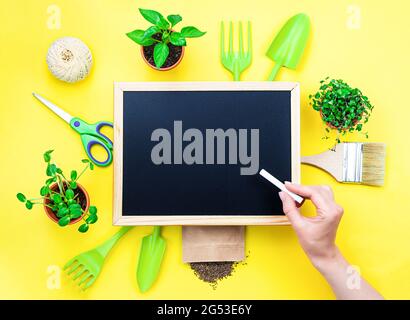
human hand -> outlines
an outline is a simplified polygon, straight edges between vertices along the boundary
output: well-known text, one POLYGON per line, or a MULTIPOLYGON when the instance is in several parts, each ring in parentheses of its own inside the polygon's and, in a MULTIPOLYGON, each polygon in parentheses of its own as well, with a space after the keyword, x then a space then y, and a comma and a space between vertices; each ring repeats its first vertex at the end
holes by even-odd
POLYGON ((313 217, 306 217, 302 216, 296 203, 289 195, 284 192, 278 192, 283 204, 283 209, 294 229, 298 237, 300 244, 314 266, 319 269, 330 260, 337 258, 339 255, 339 251, 335 244, 336 232, 343 213, 343 208, 336 204, 331 187, 325 186, 305 186, 286 182, 285 185, 287 189, 307 199, 310 199, 316 208, 317 215, 313 217))
POLYGON ((280 192, 279 195, 283 204, 283 210, 295 230, 302 247, 312 263, 326 279, 332 288, 335 294, 338 299, 384 299, 372 286, 359 275, 361 284, 359 288, 354 290, 347 286, 348 278, 352 275, 347 272, 349 269, 349 264, 342 255, 335 244, 335 239, 339 223, 343 214, 343 208, 336 204, 331 188, 327 186, 306 186, 294 184, 287 182, 285 185, 287 189, 307 199, 310 199, 316 208, 317 215, 313 217, 306 217, 302 216, 298 207, 294 200, 284 192, 280 192))

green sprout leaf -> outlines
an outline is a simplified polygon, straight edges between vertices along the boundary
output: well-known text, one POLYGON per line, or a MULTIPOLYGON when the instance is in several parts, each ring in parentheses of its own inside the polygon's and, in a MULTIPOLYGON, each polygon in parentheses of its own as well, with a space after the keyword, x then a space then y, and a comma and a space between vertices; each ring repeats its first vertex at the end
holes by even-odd
POLYGON ((69 207, 70 215, 81 216, 82 212, 81 206, 78 204, 77 203, 69 205, 69 207))
POLYGON ((17 198, 19 201, 24 203, 25 201, 26 203, 26 198, 24 194, 20 193, 19 193, 15 196, 17 196, 17 198))
POLYGON ((82 159, 81 162, 84 163, 88 163, 91 161, 88 159, 82 159))
POLYGON ((175 25, 181 21, 182 21, 182 17, 179 15, 168 15, 167 18, 168 20, 171 24, 171 28, 175 26, 175 25))
POLYGON ((71 220, 72 219, 76 219, 80 217, 82 217, 80 216, 84 213, 80 210, 82 209, 78 210, 75 210, 70 213, 71 220))
POLYGON ((68 225, 69 224, 71 220, 70 216, 66 215, 66 216, 61 217, 58 221, 59 226, 63 227, 68 225))
POLYGON ((61 208, 65 208, 63 207, 67 208, 67 204, 62 201, 63 202, 58 203, 57 207, 60 209, 61 208))
POLYGON ((181 29, 181 35, 185 38, 191 38, 200 37, 207 33, 205 32, 203 32, 192 26, 188 26, 181 29))
POLYGON ((55 164, 48 164, 47 167, 46 172, 47 176, 54 176, 56 174, 57 170, 57 168, 55 164))
POLYGON ((170 41, 173 45, 178 46, 186 46, 186 39, 180 34, 182 33, 176 32, 172 32, 170 36, 170 41))
POLYGON ((25 204, 26 208, 30 210, 32 209, 33 205, 33 203, 29 200, 27 200, 25 204))
POLYGON ((96 215, 97 213, 97 207, 93 206, 90 206, 89 209, 89 213, 92 215, 96 215))
POLYGON ((72 170, 70 175, 71 179, 71 180, 75 180, 77 177, 77 171, 76 170, 72 170))
POLYGON ((48 164, 46 170, 46 175, 48 176, 52 176, 52 174, 50 170, 50 164, 48 164))
POLYGON ((150 27, 144 32, 143 37, 144 41, 145 39, 149 39, 155 34, 159 32, 160 32, 161 29, 157 26, 155 25, 150 27))
POLYGON ((165 62, 169 54, 169 49, 167 44, 163 43, 159 43, 155 45, 154 50, 154 61, 157 68, 161 68, 162 66, 165 62))
POLYGON ((149 22, 155 25, 157 25, 160 20, 162 16, 159 12, 152 10, 145 9, 139 8, 139 11, 144 18, 149 22))
POLYGON ((43 155, 43 157, 45 162, 50 162, 51 158, 50 154, 46 153, 43 155))
POLYGON ((46 196, 50 191, 49 187, 46 185, 42 187, 41 187, 40 191, 40 195, 42 196, 46 196))
POLYGON ((62 202, 62 198, 61 198, 60 194, 53 194, 52 197, 52 201, 53 199, 54 203, 58 204, 62 202))
POLYGON ((67 189, 65 195, 68 200, 71 199, 73 199, 75 194, 74 195, 74 191, 71 189, 67 189))
POLYGON ((155 41, 151 38, 144 38, 144 35, 145 31, 143 30, 135 30, 126 34, 129 38, 138 44, 142 46, 149 46, 153 44, 154 44, 155 41))
POLYGON ((69 209, 67 207, 63 207, 59 209, 56 215, 60 218, 65 216, 69 213, 69 209))
POLYGON ((74 181, 70 181, 69 184, 70 188, 75 190, 76 188, 77 190, 77 183, 74 181))
POLYGON ((46 184, 48 187, 51 183, 56 182, 57 178, 55 177, 53 177, 46 180, 46 184))
POLYGON ((93 224, 98 221, 98 216, 96 215, 90 215, 86 220, 87 223, 89 224, 93 224))
POLYGON ((91 161, 89 164, 90 170, 94 170, 94 165, 91 161))
POLYGON ((53 175, 56 174, 57 170, 57 166, 55 164, 51 164, 50 167, 50 171, 53 175))
POLYGON ((80 217, 83 213, 80 205, 76 203, 69 206, 70 216, 74 218, 76 218, 80 217))
POLYGON ((81 208, 80 204, 76 203, 69 205, 69 209, 71 210, 77 208, 81 208))
POLYGON ((50 162, 51 158, 51 156, 50 156, 53 151, 54 150, 50 150, 46 151, 43 155, 43 158, 45 162, 50 162))
POLYGON ((158 12, 153 10, 143 9, 140 8, 139 10, 142 16, 149 22, 161 28, 161 29, 165 29, 169 28, 169 24, 165 18, 158 12))
POLYGON ((88 224, 84 223, 86 224, 82 224, 78 229, 79 232, 83 233, 87 232, 89 228, 88 224))

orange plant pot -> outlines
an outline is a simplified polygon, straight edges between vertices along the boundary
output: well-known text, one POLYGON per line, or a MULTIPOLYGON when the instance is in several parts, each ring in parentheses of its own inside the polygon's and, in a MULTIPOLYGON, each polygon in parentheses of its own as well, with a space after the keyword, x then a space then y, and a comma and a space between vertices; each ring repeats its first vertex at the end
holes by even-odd
MULTIPOLYGON (((324 117, 322 112, 320 109, 320 115, 323 121, 330 129, 339 130, 339 128, 324 120, 324 117)), ((360 121, 356 119, 352 124, 350 127, 352 127, 356 125, 356 124, 360 121)), ((347 128, 342 131, 344 131, 348 130, 348 128, 347 128)))
POLYGON ((141 45, 140 49, 142 57, 146 64, 152 68, 159 71, 168 71, 175 68, 179 65, 182 60, 184 55, 185 47, 183 46, 181 46, 181 54, 177 62, 171 66, 164 68, 158 68, 155 66, 149 63, 144 53, 144 47, 142 46, 141 45))
MULTIPOLYGON (((90 200, 89 195, 85 188, 81 185, 77 183, 77 189, 79 189, 83 194, 85 196, 86 202, 85 208, 82 208, 84 212, 81 216, 73 220, 71 220, 69 224, 74 224, 80 221, 88 210, 90 205, 90 200)), ((57 214, 52 211, 53 210, 45 205, 47 205, 51 203, 51 199, 44 199, 44 203, 43 201, 45 211, 47 215, 50 219, 56 223, 58 223, 59 218, 55 215, 57 214)), ((58 185, 59 184, 55 183, 50 186, 51 191, 58 191, 58 185)))

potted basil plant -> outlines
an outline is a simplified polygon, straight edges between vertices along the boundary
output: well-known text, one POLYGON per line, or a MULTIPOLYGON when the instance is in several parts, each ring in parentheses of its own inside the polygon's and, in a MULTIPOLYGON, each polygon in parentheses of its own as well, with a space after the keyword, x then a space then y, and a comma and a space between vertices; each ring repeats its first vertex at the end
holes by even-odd
POLYGON ((83 222, 78 229, 79 232, 84 233, 88 231, 90 225, 95 223, 98 219, 96 206, 90 206, 90 198, 85 188, 77 182, 87 169, 93 170, 94 164, 87 159, 83 159, 84 167, 79 175, 76 170, 72 170, 70 174, 70 179, 67 179, 62 170, 56 164, 51 162, 51 154, 54 150, 49 150, 44 153, 43 158, 47 165, 46 170, 47 179, 40 190, 40 197, 36 198, 28 198, 22 193, 17 193, 17 199, 25 204, 25 207, 30 210, 37 204, 42 204, 48 217, 54 222, 63 227, 77 223, 81 221, 83 222))
POLYGON ((146 20, 152 24, 145 30, 137 29, 125 34, 132 40, 141 46, 141 54, 145 62, 151 67, 157 70, 166 71, 175 68, 181 61, 184 55, 185 47, 187 44, 186 39, 200 37, 206 33, 199 30, 196 27, 190 26, 183 27, 178 33, 174 28, 177 24, 182 21, 182 17, 177 14, 168 15, 166 19, 159 12, 140 8, 139 10, 141 14, 146 20))
MULTIPOLYGON (((363 95, 361 91, 357 88, 353 88, 348 84, 342 80, 338 79, 331 79, 327 78, 320 81, 320 89, 314 94, 309 95, 310 103, 314 110, 319 112, 323 122, 326 126, 326 133, 328 133, 332 130, 337 130, 337 135, 336 142, 340 144, 340 137, 355 131, 362 132, 363 126, 369 120, 373 107, 367 96, 363 95)), ((368 137, 367 131, 364 136, 368 137)), ((330 137, 326 134, 325 139, 330 137)))

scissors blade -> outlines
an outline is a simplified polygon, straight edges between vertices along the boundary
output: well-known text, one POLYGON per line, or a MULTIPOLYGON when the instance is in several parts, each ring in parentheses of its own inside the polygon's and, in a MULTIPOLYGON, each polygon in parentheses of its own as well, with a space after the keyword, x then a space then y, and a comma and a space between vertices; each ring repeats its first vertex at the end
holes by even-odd
POLYGON ((43 97, 33 92, 33 96, 36 98, 57 115, 69 124, 73 118, 73 116, 72 116, 54 104, 43 97))

